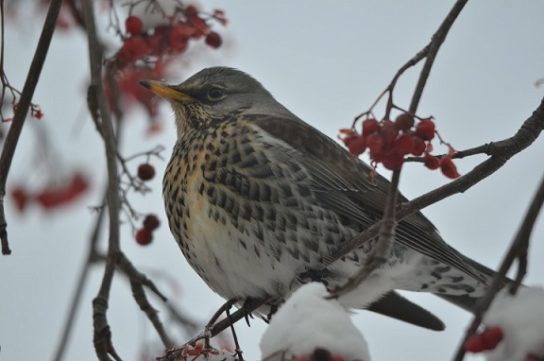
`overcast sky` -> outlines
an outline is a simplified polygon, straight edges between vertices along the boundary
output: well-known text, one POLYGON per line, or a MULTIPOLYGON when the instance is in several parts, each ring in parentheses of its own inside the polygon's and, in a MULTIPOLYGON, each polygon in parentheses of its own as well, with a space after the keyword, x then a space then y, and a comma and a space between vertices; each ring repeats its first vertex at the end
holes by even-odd
MULTIPOLYGON (((338 129, 349 126, 354 115, 365 110, 388 83, 397 69, 425 45, 454 2, 450 1, 209 1, 204 2, 203 9, 224 8, 230 21, 225 31, 225 47, 218 50, 205 49, 170 81, 176 83, 207 65, 225 65, 240 68, 261 81, 281 103, 305 120, 335 139, 338 129)), ((34 208, 20 217, 8 201, 7 214, 13 255, 0 258, 0 360, 38 360, 52 357, 80 266, 85 258, 88 235, 94 221, 87 206, 98 205, 105 177, 102 144, 85 112, 85 87, 88 71, 84 34, 56 34, 35 97, 47 116, 42 121, 50 131, 55 149, 64 159, 56 171, 61 172, 78 167, 85 170, 94 183, 92 192, 76 205, 51 214, 34 208)), ((419 109, 420 115, 434 115, 441 134, 459 150, 510 137, 544 97, 544 88, 533 85, 537 79, 544 77, 544 28, 542 22, 544 1, 481 0, 469 2, 454 26, 438 56, 419 109)), ((424 210, 449 244, 494 269, 498 265, 543 174, 544 140, 539 138, 535 144, 506 164, 501 170, 462 195, 457 195, 424 210)), ((443 319, 448 328, 443 332, 430 332, 360 310, 352 317, 367 339, 373 360, 449 360, 469 320, 469 314, 431 295, 407 294, 443 319)), ((178 281, 183 291, 170 300, 203 321, 224 301, 207 288, 187 264, 165 225, 157 231, 153 244, 144 248, 134 244, 128 225, 122 228, 122 248, 142 271, 166 273, 178 281)), ((143 340, 152 340, 152 330, 132 299, 127 282, 120 276, 113 284, 109 312, 114 344, 125 360, 136 360, 143 340)), ((42 19, 26 20, 15 29, 8 27, 6 41, 6 68, 13 84, 22 84, 32 56, 42 19)), ((172 112, 163 105, 164 133, 155 137, 146 137, 143 113, 133 112, 127 122, 123 153, 129 155, 163 143, 167 159, 176 140, 172 112)), ((86 289, 66 360, 95 360, 92 344, 91 300, 97 292, 103 269, 97 266, 86 289)), ((8 186, 23 182, 38 184, 49 172, 35 161, 37 142, 35 127, 26 127, 16 154, 8 186)), ((443 176, 415 164, 404 169, 400 185, 405 196, 414 197, 448 181, 443 176)), ((526 284, 544 284, 544 220, 541 216, 535 227, 526 284)), ((266 325, 256 319, 250 329, 241 322, 237 329, 247 360, 259 359, 258 341, 266 325)), ((154 192, 144 197, 136 195, 131 200, 140 211, 158 213, 164 221, 160 177, 153 181, 154 192)), ((417 71, 404 76, 394 96, 398 105, 408 107, 417 71)), ((467 173, 483 156, 456 162, 461 173, 467 173)), ((166 163, 155 161, 157 171, 161 175, 166 163)), ((173 289, 163 280, 160 284, 170 296, 173 289)))

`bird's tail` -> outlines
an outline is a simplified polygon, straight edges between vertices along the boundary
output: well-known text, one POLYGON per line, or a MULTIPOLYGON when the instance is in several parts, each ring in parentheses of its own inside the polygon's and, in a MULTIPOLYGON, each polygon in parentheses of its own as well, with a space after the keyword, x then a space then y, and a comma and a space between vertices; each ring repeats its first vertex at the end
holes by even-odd
MULTIPOLYGON (((471 292, 464 294, 453 294, 438 292, 434 294, 470 312, 474 312, 476 303, 484 296, 488 287, 497 273, 495 271, 467 257, 463 256, 464 260, 475 272, 479 276, 475 280, 479 285, 479 292, 471 292)), ((501 282, 501 287, 503 287, 507 284, 512 281, 505 277, 501 282)))

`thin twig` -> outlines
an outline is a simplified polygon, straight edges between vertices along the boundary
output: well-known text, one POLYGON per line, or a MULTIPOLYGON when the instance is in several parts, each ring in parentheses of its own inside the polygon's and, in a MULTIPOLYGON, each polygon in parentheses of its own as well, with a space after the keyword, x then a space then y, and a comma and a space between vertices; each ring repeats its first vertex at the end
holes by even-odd
MULTIPOLYGON (((93 303, 94 346, 99 359, 103 361, 111 360, 110 355, 116 360, 120 360, 111 342, 111 334, 106 315, 110 291, 116 264, 116 257, 120 250, 119 241, 119 217, 120 203, 118 191, 119 183, 116 156, 116 139, 110 114, 104 94, 102 83, 102 72, 103 48, 98 39, 96 28, 93 4, 92 0, 82 0, 82 8, 88 40, 91 78, 91 84, 88 92, 95 95, 88 98, 95 99, 98 104, 98 114, 101 118, 94 121, 100 124, 101 134, 104 140, 108 175, 108 183, 107 200, 109 216, 109 233, 107 259, 103 277, 99 291, 93 303)), ((96 116, 96 109, 90 109, 91 114, 96 116)))
POLYGON ((2 254, 7 255, 11 253, 9 246, 7 230, 7 225, 4 208, 4 200, 7 178, 13 157, 32 99, 37 84, 44 64, 61 6, 63 0, 52 0, 49 7, 43 27, 32 62, 30 66, 24 86, 8 133, 6 137, 0 158, 0 235, 2 254))
POLYGON ((146 296, 143 288, 143 284, 134 278, 130 278, 130 283, 133 297, 140 308, 146 315, 152 324, 159 335, 164 346, 167 349, 173 346, 174 344, 168 336, 160 320, 157 315, 157 310, 151 306, 146 296))
POLYGON ((454 5, 432 38, 427 56, 414 91, 409 109, 410 113, 415 114, 429 75, 439 49, 456 19, 468 1, 469 0, 458 0, 454 5))
POLYGON ((481 323, 485 313, 503 284, 506 274, 517 257, 523 264, 518 271, 515 281, 511 288, 511 293, 515 293, 517 289, 520 285, 526 270, 527 252, 532 231, 537 218, 544 202, 544 177, 543 177, 538 189, 532 200, 524 219, 518 231, 511 244, 511 245, 491 283, 488 288, 486 294, 476 303, 473 320, 467 330, 454 358, 454 361, 459 361, 463 360, 465 353, 464 344, 469 337, 474 334, 481 323))
POLYGON ((116 258, 117 260, 117 264, 122 271, 128 276, 131 282, 135 281, 148 288, 160 298, 163 302, 167 302, 167 298, 162 294, 151 280, 144 274, 137 270, 127 257, 121 252, 119 252, 116 258))
POLYGON ((87 281, 92 264, 96 262, 96 248, 102 227, 105 213, 105 209, 103 207, 98 210, 98 212, 89 241, 87 256, 80 272, 76 286, 65 323, 63 327, 59 343, 55 352, 53 360, 58 361, 62 360, 67 345, 72 332, 73 327, 76 314, 81 302, 81 297, 87 281))

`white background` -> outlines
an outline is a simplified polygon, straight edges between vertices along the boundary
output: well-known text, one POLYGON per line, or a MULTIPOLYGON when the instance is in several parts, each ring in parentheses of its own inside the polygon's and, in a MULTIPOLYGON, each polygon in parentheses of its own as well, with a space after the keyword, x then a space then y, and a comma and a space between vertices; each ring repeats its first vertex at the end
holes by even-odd
MULTIPOLYGON (((454 2, 450 1, 216 1, 203 2, 203 9, 224 8, 231 23, 221 33, 225 35, 225 46, 217 51, 203 47, 170 82, 178 82, 207 65, 225 65, 240 68, 260 80, 276 98, 300 117, 335 139, 338 129, 349 126, 354 115, 365 110, 388 83, 396 70, 426 44, 454 2)), ((35 208, 20 216, 7 200, 8 227, 13 255, 0 258, 0 360, 40 360, 52 357, 79 270, 84 259, 93 218, 87 207, 99 204, 105 177, 102 143, 85 111, 85 85, 88 78, 87 46, 82 32, 55 35, 35 97, 47 116, 41 121, 49 130, 56 150, 63 157, 62 167, 53 166, 53 172, 66 172, 74 166, 84 169, 93 182, 92 193, 72 206, 49 214, 35 208)), ((511 136, 538 105, 544 91, 533 83, 544 76, 544 28, 542 24, 543 1, 482 0, 469 2, 455 24, 437 58, 419 109, 420 115, 434 114, 439 132, 459 150, 511 136)), ((457 195, 424 210, 450 244, 490 267, 496 267, 515 233, 543 172, 544 141, 540 139, 491 177, 461 195, 457 195)), ((353 319, 366 336, 373 360, 450 360, 470 316, 434 296, 410 293, 409 297, 443 318, 448 330, 434 333, 359 310, 353 319)), ((164 223, 148 248, 135 245, 128 226, 122 227, 122 249, 141 270, 171 274, 181 284, 182 292, 172 302, 204 321, 223 301, 210 291, 188 266, 164 223)), ((125 360, 136 360, 145 341, 152 339, 153 332, 132 298, 125 278, 117 277, 113 284, 109 313, 114 345, 125 360)), ((22 86, 34 49, 43 18, 34 13, 24 13, 17 23, 6 27, 6 69, 14 85, 22 86)), ((93 360, 91 304, 102 275, 102 266, 96 266, 88 283, 65 360, 93 360)), ((164 154, 167 159, 176 136, 171 111, 163 105, 164 131, 158 137, 145 137, 146 121, 141 111, 129 114, 122 154, 128 155, 162 144, 168 148, 164 154)), ((20 183, 41 184, 52 174, 34 159, 39 150, 34 126, 24 128, 7 186, 20 183)), ((404 194, 412 198, 448 181, 443 176, 413 164, 404 170, 400 184, 404 194)), ((541 217, 535 229, 526 284, 543 284, 544 223, 541 217)), ((237 328, 247 360, 259 359, 258 341, 266 325, 256 319, 250 329, 241 322, 237 328)), ((155 191, 144 197, 135 195, 130 199, 139 211, 157 213, 164 220, 159 176, 151 184, 155 191)), ((417 70, 405 75, 395 94, 397 105, 408 107, 417 70)), ((483 156, 456 162, 461 173, 467 173, 483 156)), ((164 171, 165 162, 154 162, 159 175, 164 171)), ((158 282, 167 293, 172 294, 166 282, 158 282)))

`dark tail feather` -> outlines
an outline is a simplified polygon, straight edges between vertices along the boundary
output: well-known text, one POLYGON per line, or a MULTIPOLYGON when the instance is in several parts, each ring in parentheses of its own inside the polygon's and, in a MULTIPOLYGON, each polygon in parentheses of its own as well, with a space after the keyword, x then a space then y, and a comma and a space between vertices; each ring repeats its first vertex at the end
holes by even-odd
MULTIPOLYGON (((434 294, 460 307, 469 312, 474 313, 475 306, 478 301, 481 297, 475 297, 468 295, 456 295, 434 294)), ((467 257, 464 257, 466 262, 476 271, 481 274, 481 281, 486 284, 489 285, 497 272, 467 257)), ((502 282, 502 287, 511 282, 512 280, 505 277, 502 282)))
POLYGON ((397 319, 414 325, 433 330, 440 331, 445 329, 444 323, 437 317, 427 310, 415 304, 393 291, 388 293, 368 307, 368 310, 397 319))

